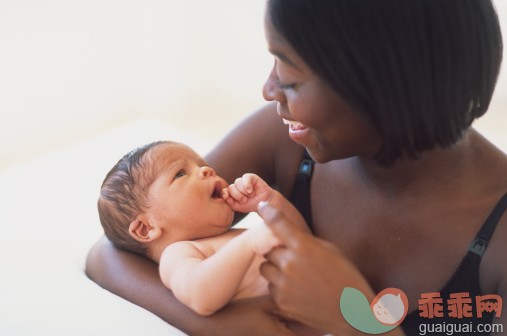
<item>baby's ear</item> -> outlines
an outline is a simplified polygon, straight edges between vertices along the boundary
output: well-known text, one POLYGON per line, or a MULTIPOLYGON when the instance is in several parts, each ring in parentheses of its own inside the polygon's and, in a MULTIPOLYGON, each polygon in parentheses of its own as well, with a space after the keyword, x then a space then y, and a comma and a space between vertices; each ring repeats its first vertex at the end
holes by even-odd
POLYGON ((146 243, 151 242, 159 238, 162 232, 159 228, 155 226, 151 226, 147 217, 143 214, 142 214, 138 216, 137 215, 136 219, 131 222, 129 226, 129 234, 136 240, 142 243, 146 243))

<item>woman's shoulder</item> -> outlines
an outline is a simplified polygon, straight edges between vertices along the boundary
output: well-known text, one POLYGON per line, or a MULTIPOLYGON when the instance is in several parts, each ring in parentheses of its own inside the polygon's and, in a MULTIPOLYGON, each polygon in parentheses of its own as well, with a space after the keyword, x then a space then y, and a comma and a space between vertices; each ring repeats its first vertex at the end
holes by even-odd
POLYGON ((490 217, 486 221, 494 222, 496 225, 489 225, 491 230, 491 236, 481 263, 481 288, 484 293, 499 293, 503 290, 504 296, 507 291, 507 263, 505 243, 507 240, 507 199, 505 198, 507 193, 507 154, 501 149, 477 132, 477 140, 475 144, 480 155, 476 161, 478 169, 477 179, 470 182, 475 184, 481 192, 477 194, 477 202, 484 204, 485 213, 490 217))

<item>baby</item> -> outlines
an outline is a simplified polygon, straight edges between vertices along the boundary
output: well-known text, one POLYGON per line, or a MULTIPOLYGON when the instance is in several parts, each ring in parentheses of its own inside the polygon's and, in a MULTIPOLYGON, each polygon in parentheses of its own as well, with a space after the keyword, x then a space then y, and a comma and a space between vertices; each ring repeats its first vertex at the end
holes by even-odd
POLYGON ((230 228, 235 211, 248 212, 256 211, 260 202, 269 202, 282 211, 290 218, 296 219, 300 214, 280 193, 270 187, 258 175, 246 174, 230 185, 207 165, 205 160, 188 147, 179 143, 162 141, 149 144, 134 150, 123 157, 107 175, 102 185, 98 205, 100 220, 107 237, 118 247, 147 256, 158 263, 162 281, 178 299, 197 313, 203 315, 213 314, 231 300, 268 294, 267 281, 259 274, 259 266, 264 260, 263 255, 280 243, 265 223, 248 230, 230 228))

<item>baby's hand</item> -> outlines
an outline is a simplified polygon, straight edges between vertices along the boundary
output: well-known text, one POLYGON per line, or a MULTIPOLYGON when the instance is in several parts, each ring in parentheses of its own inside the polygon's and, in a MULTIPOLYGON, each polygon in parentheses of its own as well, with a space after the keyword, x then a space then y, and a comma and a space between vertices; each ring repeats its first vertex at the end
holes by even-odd
POLYGON ((248 173, 237 179, 228 188, 224 188, 222 192, 222 197, 230 206, 234 211, 245 212, 252 212, 257 210, 258 203, 262 201, 270 201, 273 196, 274 191, 268 184, 255 174, 248 173))

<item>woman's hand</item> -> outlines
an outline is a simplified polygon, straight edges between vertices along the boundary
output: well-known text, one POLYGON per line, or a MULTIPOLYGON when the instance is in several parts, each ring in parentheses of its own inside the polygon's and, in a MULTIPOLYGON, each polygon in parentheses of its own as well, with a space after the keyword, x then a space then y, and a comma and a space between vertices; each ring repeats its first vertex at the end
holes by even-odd
POLYGON ((353 334, 357 331, 350 327, 343 318, 340 311, 340 297, 344 287, 353 287, 361 291, 369 300, 373 299, 374 294, 364 277, 336 246, 332 244, 312 236, 303 229, 304 224, 291 222, 281 211, 269 204, 262 204, 259 210, 259 214, 273 231, 283 245, 275 248, 266 255, 267 261, 261 267, 261 273, 269 282, 269 286, 272 297, 279 309, 278 313, 288 319, 295 320, 312 327, 335 334, 353 334))

